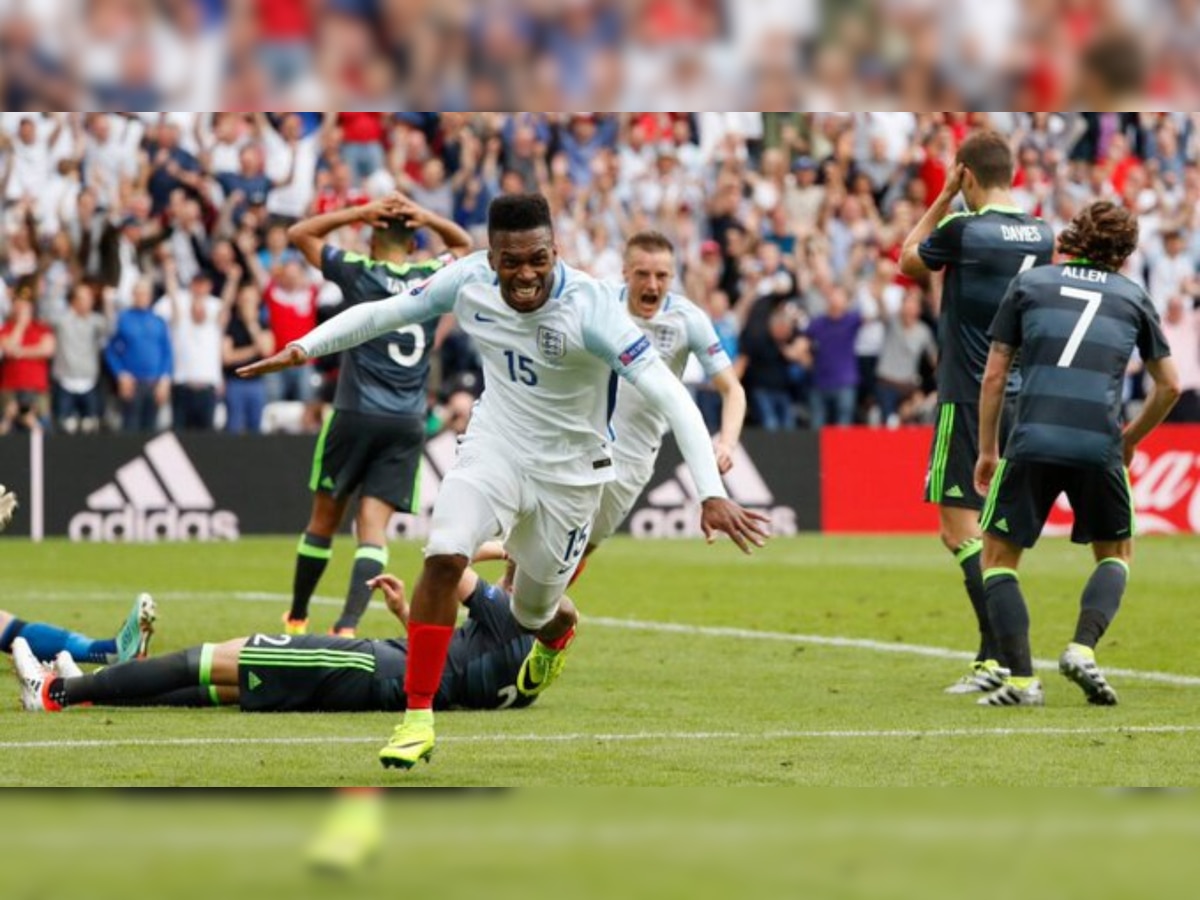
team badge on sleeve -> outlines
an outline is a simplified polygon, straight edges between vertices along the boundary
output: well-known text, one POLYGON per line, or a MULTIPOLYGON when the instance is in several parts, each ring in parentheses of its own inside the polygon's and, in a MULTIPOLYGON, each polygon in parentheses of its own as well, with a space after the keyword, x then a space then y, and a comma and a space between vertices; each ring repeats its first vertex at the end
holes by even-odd
POLYGON ((717 342, 708 347, 707 351, 707 355, 711 357, 717 356, 724 351, 721 343, 717 342))
POLYGON ((539 327, 537 335, 539 350, 546 359, 559 359, 566 355, 566 337, 563 333, 544 327, 539 327))
POLYGON ((643 335, 620 354, 619 359, 622 365, 629 366, 651 348, 651 343, 648 337, 643 335))

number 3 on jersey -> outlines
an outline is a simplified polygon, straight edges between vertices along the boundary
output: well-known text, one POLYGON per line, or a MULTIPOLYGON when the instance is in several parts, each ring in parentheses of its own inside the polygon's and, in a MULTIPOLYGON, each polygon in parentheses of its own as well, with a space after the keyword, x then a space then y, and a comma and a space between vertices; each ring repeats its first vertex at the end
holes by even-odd
POLYGON ((1063 297, 1084 301, 1086 306, 1065 347, 1057 365, 1062 368, 1069 368, 1074 360, 1084 339, 1086 333, 1096 317, 1103 299, 1103 293, 1064 286, 1060 289, 1063 297))
POLYGON ((510 380, 531 387, 538 385, 538 378, 533 366, 533 360, 525 356, 517 355, 513 350, 503 351, 507 361, 510 380))

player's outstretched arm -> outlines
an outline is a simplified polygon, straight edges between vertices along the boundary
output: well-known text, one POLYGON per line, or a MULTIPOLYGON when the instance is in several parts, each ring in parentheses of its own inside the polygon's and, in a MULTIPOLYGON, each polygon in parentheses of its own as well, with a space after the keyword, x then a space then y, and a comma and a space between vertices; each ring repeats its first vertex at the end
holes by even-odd
POLYGON ((703 419, 687 391, 661 359, 655 357, 637 377, 634 385, 647 401, 667 418, 682 454, 696 483, 702 502, 702 528, 710 544, 718 532, 727 534, 744 553, 752 553, 752 546, 763 547, 769 534, 767 516, 745 509, 727 498, 711 443, 703 419))
POLYGON ((294 344, 290 344, 282 350, 255 363, 243 366, 236 370, 236 374, 242 378, 252 378, 294 367, 303 365, 308 362, 309 357, 301 348, 294 344))
POLYGON ((405 326, 430 320, 452 311, 460 289, 469 282, 490 279, 490 270, 482 253, 444 268, 423 284, 406 293, 400 294, 375 302, 358 304, 343 311, 268 359, 236 371, 243 378, 254 377, 305 363, 309 359, 338 353, 405 326))

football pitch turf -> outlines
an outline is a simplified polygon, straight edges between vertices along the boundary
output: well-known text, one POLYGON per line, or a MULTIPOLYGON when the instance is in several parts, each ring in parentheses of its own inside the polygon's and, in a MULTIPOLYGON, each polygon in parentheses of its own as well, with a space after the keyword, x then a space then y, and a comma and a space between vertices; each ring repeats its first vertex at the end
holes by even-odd
MULTIPOLYGON (((562 681, 529 710, 438 715, 439 747, 432 763, 404 774, 382 770, 375 755, 397 721, 393 714, 249 715, 232 710, 75 709, 60 715, 23 714, 12 674, 0 682, 0 786, 123 786, 566 785, 1093 786, 1194 785, 1200 747, 1200 661, 1194 652, 1196 573, 1200 567, 1200 541, 1190 537, 1141 541, 1124 607, 1099 656, 1122 700, 1117 708, 1093 708, 1047 661, 1045 709, 989 709, 941 690, 962 673, 976 637, 957 568, 932 538, 806 538, 778 540, 748 560, 727 543, 611 541, 572 593, 586 618, 562 681)), ((154 654, 257 632, 275 633, 287 602, 295 538, 142 546, 0 543, 4 608, 28 620, 46 620, 100 637, 111 634, 137 591, 148 590, 159 600, 160 619, 154 654)), ((1028 556, 1022 579, 1032 609, 1034 656, 1052 662, 1072 635, 1080 590, 1091 568, 1088 551, 1053 539, 1028 556)), ((335 618, 349 570, 351 542, 340 540, 313 613, 314 630, 325 630, 335 618)), ((420 565, 417 545, 396 544, 390 569, 411 583, 420 565)), ((398 626, 377 601, 363 622, 363 636, 393 636, 398 626)))

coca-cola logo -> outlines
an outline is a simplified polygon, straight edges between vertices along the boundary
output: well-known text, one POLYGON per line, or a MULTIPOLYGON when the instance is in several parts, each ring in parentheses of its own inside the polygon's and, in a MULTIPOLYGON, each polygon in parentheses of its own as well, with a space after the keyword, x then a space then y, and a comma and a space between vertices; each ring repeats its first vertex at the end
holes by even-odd
MULTIPOLYGON (((1200 450, 1171 449, 1158 452, 1139 450, 1132 461, 1130 471, 1139 534, 1200 533, 1200 450)), ((1048 534, 1068 534, 1073 518, 1066 496, 1061 495, 1056 505, 1046 530, 1048 534)))

